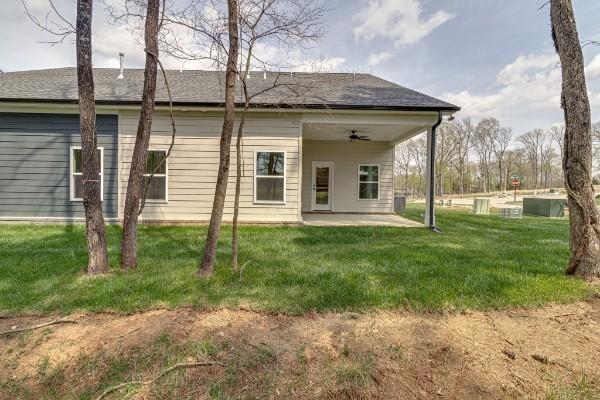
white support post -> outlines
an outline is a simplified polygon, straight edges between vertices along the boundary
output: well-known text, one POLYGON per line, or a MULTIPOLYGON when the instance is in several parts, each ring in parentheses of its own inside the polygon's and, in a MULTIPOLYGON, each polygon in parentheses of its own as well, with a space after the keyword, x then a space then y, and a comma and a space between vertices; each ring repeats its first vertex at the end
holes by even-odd
POLYGON ((431 187, 434 183, 431 179, 431 172, 432 142, 432 129, 430 128, 427 132, 427 155, 426 162, 425 185, 425 196, 426 196, 424 224, 429 227, 435 226, 435 212, 433 218, 433 225, 432 225, 429 217, 430 209, 431 209, 430 205, 432 201, 435 201, 431 194, 431 187))

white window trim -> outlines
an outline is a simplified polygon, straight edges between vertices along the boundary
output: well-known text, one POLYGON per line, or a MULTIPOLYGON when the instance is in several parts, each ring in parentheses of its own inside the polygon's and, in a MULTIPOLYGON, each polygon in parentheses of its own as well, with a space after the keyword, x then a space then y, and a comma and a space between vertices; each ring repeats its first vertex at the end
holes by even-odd
POLYGON ((357 171, 357 197, 358 201, 377 201, 380 199, 381 173, 381 169, 380 164, 375 164, 364 163, 358 164, 357 171), (362 166, 373 167, 378 167, 378 181, 366 181, 361 183, 377 183, 377 198, 373 199, 360 199, 360 183, 361 185, 360 176, 360 169, 362 166))
MULTIPOLYGON (((168 185, 169 177, 169 165, 168 167, 169 160, 168 156, 165 161, 165 174, 154 174, 153 177, 165 177, 165 199, 146 199, 145 202, 148 203, 161 204, 165 204, 169 202, 169 183, 168 185)), ((148 152, 155 151, 160 151, 165 153, 165 156, 168 152, 168 149, 148 149, 148 152)), ((147 177, 151 174, 144 173, 143 178, 147 177)))
MULTIPOLYGON (((74 159, 73 155, 75 150, 82 150, 81 146, 70 146, 69 154, 70 174, 69 178, 70 186, 70 201, 75 202, 79 202, 83 201, 83 198, 76 198, 75 196, 74 173, 74 159)), ((104 162, 104 147, 97 147, 98 150, 100 150, 100 196, 100 200, 104 201, 104 162)), ((83 174, 81 173, 77 173, 78 176, 83 174)))
MULTIPOLYGON (((254 204, 274 204, 279 205, 286 204, 287 198, 287 153, 285 150, 267 149, 260 149, 254 151, 253 160, 253 200, 254 204), (279 201, 257 200, 256 196, 257 182, 256 164, 257 154, 257 153, 261 152, 269 152, 284 153, 284 170, 283 179, 284 183, 283 190, 283 201, 279 201)), ((267 176, 261 175, 260 178, 281 179, 281 176, 267 176)))

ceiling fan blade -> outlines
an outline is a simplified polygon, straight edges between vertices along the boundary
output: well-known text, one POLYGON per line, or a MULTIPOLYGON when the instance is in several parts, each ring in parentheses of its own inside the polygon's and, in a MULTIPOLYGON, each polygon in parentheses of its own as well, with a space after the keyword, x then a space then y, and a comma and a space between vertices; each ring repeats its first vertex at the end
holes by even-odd
POLYGON ((362 137, 358 139, 360 140, 367 141, 371 141, 371 139, 367 137, 362 137))

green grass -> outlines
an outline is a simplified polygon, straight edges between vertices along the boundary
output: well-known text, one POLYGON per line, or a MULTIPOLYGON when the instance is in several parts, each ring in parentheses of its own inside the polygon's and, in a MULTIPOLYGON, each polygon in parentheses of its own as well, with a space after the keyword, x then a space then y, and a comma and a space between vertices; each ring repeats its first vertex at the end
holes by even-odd
MULTIPOLYGON (((241 264, 248 263, 241 278, 230 270, 230 227, 224 227, 219 244, 216 274, 209 280, 198 279, 195 274, 206 229, 202 226, 141 226, 139 236, 140 265, 136 272, 122 272, 117 268, 120 228, 114 225, 108 228, 112 274, 90 279, 83 272, 86 262, 84 227, 79 225, 0 224, 0 314, 113 310, 127 312, 157 307, 188 305, 199 307, 244 307, 277 312, 300 313, 310 310, 362 310, 376 308, 408 307, 421 312, 471 308, 480 309, 538 305, 548 302, 569 302, 589 297, 593 289, 583 281, 565 277, 563 271, 568 259, 568 220, 527 217, 521 220, 504 220, 492 215, 481 216, 459 211, 440 210, 436 216, 444 235, 439 235, 422 228, 245 226, 241 228, 241 264)), ((405 214, 408 218, 421 219, 422 208, 410 205, 405 214)))

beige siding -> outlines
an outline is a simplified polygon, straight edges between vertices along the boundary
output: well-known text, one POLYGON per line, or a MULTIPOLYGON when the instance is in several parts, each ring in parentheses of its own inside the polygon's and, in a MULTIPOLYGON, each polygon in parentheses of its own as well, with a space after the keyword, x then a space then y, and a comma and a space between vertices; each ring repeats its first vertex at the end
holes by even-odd
POLYGON ((312 181, 312 161, 334 161, 332 205, 334 212, 365 212, 388 213, 393 211, 393 147, 386 142, 358 142, 320 141, 304 140, 302 144, 302 211, 311 211, 312 181), (379 200, 358 200, 358 164, 380 164, 379 200))
MULTIPOLYGON (((300 125, 298 120, 281 115, 274 114, 265 116, 251 116, 246 123, 243 145, 243 160, 244 172, 241 185, 240 210, 240 220, 246 222, 297 222, 299 205, 299 141, 300 125), (286 151, 286 204, 262 204, 254 203, 253 191, 254 185, 254 153, 258 150, 286 151)), ((210 217, 219 160, 219 142, 222 125, 222 115, 206 113, 180 113, 176 115, 177 129, 177 138, 168 163, 168 203, 147 203, 142 218, 146 220, 163 221, 188 221, 207 222, 210 217)), ((121 208, 124 203, 131 156, 134 145, 139 113, 121 113, 120 118, 121 138, 120 142, 121 180, 121 208)), ((167 149, 171 139, 170 119, 166 113, 157 113, 154 118, 152 135, 150 145, 150 149, 167 149)), ((232 141, 230 176, 224 213, 224 221, 231 221, 232 217, 235 188, 236 162, 235 135, 232 141)))

